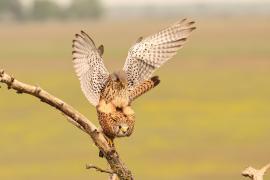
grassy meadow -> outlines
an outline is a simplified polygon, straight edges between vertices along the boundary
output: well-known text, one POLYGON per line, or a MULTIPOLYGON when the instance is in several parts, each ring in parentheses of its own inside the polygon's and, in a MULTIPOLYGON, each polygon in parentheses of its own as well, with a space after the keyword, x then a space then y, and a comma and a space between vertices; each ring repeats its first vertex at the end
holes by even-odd
MULTIPOLYGON (((244 18, 196 19, 198 28, 180 53, 154 74, 161 76, 161 84, 156 88, 138 100, 133 104, 136 114, 136 124, 134 134, 129 138, 116 139, 116 145, 124 161, 133 172, 136 179, 175 180, 181 179, 192 180, 232 180, 245 179, 239 175, 243 169, 250 165, 259 168, 270 161, 270 34, 270 27, 269 18, 248 17, 244 18)), ((105 48, 104 61, 110 72, 122 67, 129 48, 139 36, 147 36, 174 22, 173 18, 169 20, 156 20, 106 21, 66 23, 50 22, 46 23, 10 24, 0 24, 0 66, 21 81, 40 86, 78 109, 96 124, 98 124, 94 107, 90 105, 80 90, 79 82, 73 70, 71 58, 71 42, 75 33, 83 29, 94 39, 97 45, 104 44, 105 48)), ((97 149, 92 143, 89 137, 67 122, 61 113, 31 97, 27 95, 18 95, 2 86, 0 90, 0 179, 7 180, 35 180, 60 179, 71 180, 78 179, 82 180, 90 179, 97 180, 106 179, 107 175, 91 170, 85 170, 85 163, 91 163, 103 167, 107 167, 105 160, 99 158, 97 149)))

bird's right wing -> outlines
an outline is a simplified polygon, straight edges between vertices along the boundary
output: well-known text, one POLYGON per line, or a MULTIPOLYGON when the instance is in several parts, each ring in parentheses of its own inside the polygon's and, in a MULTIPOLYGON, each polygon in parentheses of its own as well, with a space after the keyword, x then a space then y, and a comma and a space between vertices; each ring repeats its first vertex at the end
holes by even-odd
POLYGON ((81 34, 76 34, 72 47, 73 47, 73 52, 72 52, 75 71, 80 81, 82 91, 86 97, 94 106, 98 106, 101 91, 104 87, 109 75, 109 73, 106 68, 104 64, 101 56, 103 52, 103 46, 97 49, 92 39, 83 31, 81 31, 81 34))

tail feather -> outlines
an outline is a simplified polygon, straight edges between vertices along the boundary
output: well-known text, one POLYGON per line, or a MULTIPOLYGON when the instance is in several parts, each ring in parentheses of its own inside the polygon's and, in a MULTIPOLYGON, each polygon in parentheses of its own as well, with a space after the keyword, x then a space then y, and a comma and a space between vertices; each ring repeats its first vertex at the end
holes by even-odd
POLYGON ((155 76, 151 78, 151 80, 154 84, 154 87, 158 85, 160 82, 159 77, 157 76, 155 76))
POLYGON ((129 99, 130 99, 130 103, 140 96, 147 92, 158 85, 160 82, 160 81, 158 76, 155 76, 150 79, 151 80, 146 80, 141 83, 130 92, 129 99))

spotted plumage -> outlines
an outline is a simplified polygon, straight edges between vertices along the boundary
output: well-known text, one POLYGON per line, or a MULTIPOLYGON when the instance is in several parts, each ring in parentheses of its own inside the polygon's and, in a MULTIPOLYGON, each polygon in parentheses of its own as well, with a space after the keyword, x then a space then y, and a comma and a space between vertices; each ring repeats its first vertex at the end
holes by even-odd
POLYGON ((130 136, 134 130, 135 116, 131 104, 134 100, 159 84, 159 80, 157 76, 152 77, 153 72, 168 60, 173 57, 180 48, 182 48, 188 37, 195 28, 194 23, 184 19, 155 34, 144 39, 141 36, 130 49, 127 56, 126 61, 122 70, 109 74, 103 62, 102 57, 104 50, 103 45, 96 47, 94 42, 83 30, 80 34, 76 34, 75 39, 73 42, 73 60, 76 73, 79 78, 82 90, 87 99, 96 107, 99 121, 103 131, 108 138, 112 140, 116 137, 130 136))
POLYGON ((133 131, 135 119, 134 118, 134 112, 129 105, 129 93, 127 89, 127 82, 123 79, 127 77, 122 77, 121 74, 122 72, 120 71, 109 76, 104 88, 101 91, 100 99, 97 109, 98 116, 99 122, 105 134, 112 139, 116 137, 120 137, 127 136, 131 135, 132 131, 133 131))

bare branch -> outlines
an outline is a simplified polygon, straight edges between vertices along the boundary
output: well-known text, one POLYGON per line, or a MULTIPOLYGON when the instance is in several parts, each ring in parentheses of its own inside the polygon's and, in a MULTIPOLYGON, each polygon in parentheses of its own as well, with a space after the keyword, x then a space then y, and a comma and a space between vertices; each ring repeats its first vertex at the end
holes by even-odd
POLYGON ((74 108, 58 98, 48 93, 48 92, 37 86, 30 85, 19 81, 15 79, 15 78, 4 72, 4 70, 0 70, 0 82, 1 82, 7 85, 8 89, 14 89, 19 94, 25 93, 33 96, 39 99, 43 102, 55 108, 61 112, 67 117, 68 121, 89 135, 90 135, 95 144, 104 155, 112 170, 112 172, 115 172, 120 180, 129 180, 133 179, 131 172, 127 168, 121 160, 117 152, 113 146, 112 148, 108 142, 107 143, 106 137, 102 132, 98 130, 96 126, 84 116, 76 110, 74 108))
POLYGON ((248 177, 253 180, 263 180, 263 177, 267 170, 268 169, 270 168, 270 163, 268 164, 260 169, 261 170, 254 169, 256 168, 250 167, 246 168, 242 173, 243 176, 248 177))
POLYGON ((105 170, 94 165, 90 164, 86 164, 86 169, 95 169, 97 171, 104 173, 113 174, 113 172, 109 170, 105 170))
POLYGON ((270 167, 270 163, 266 165, 262 168, 261 167, 261 171, 263 172, 264 175, 266 172, 270 167))
POLYGON ((109 180, 119 180, 117 176, 117 174, 112 174, 111 176, 110 174, 109 180))

